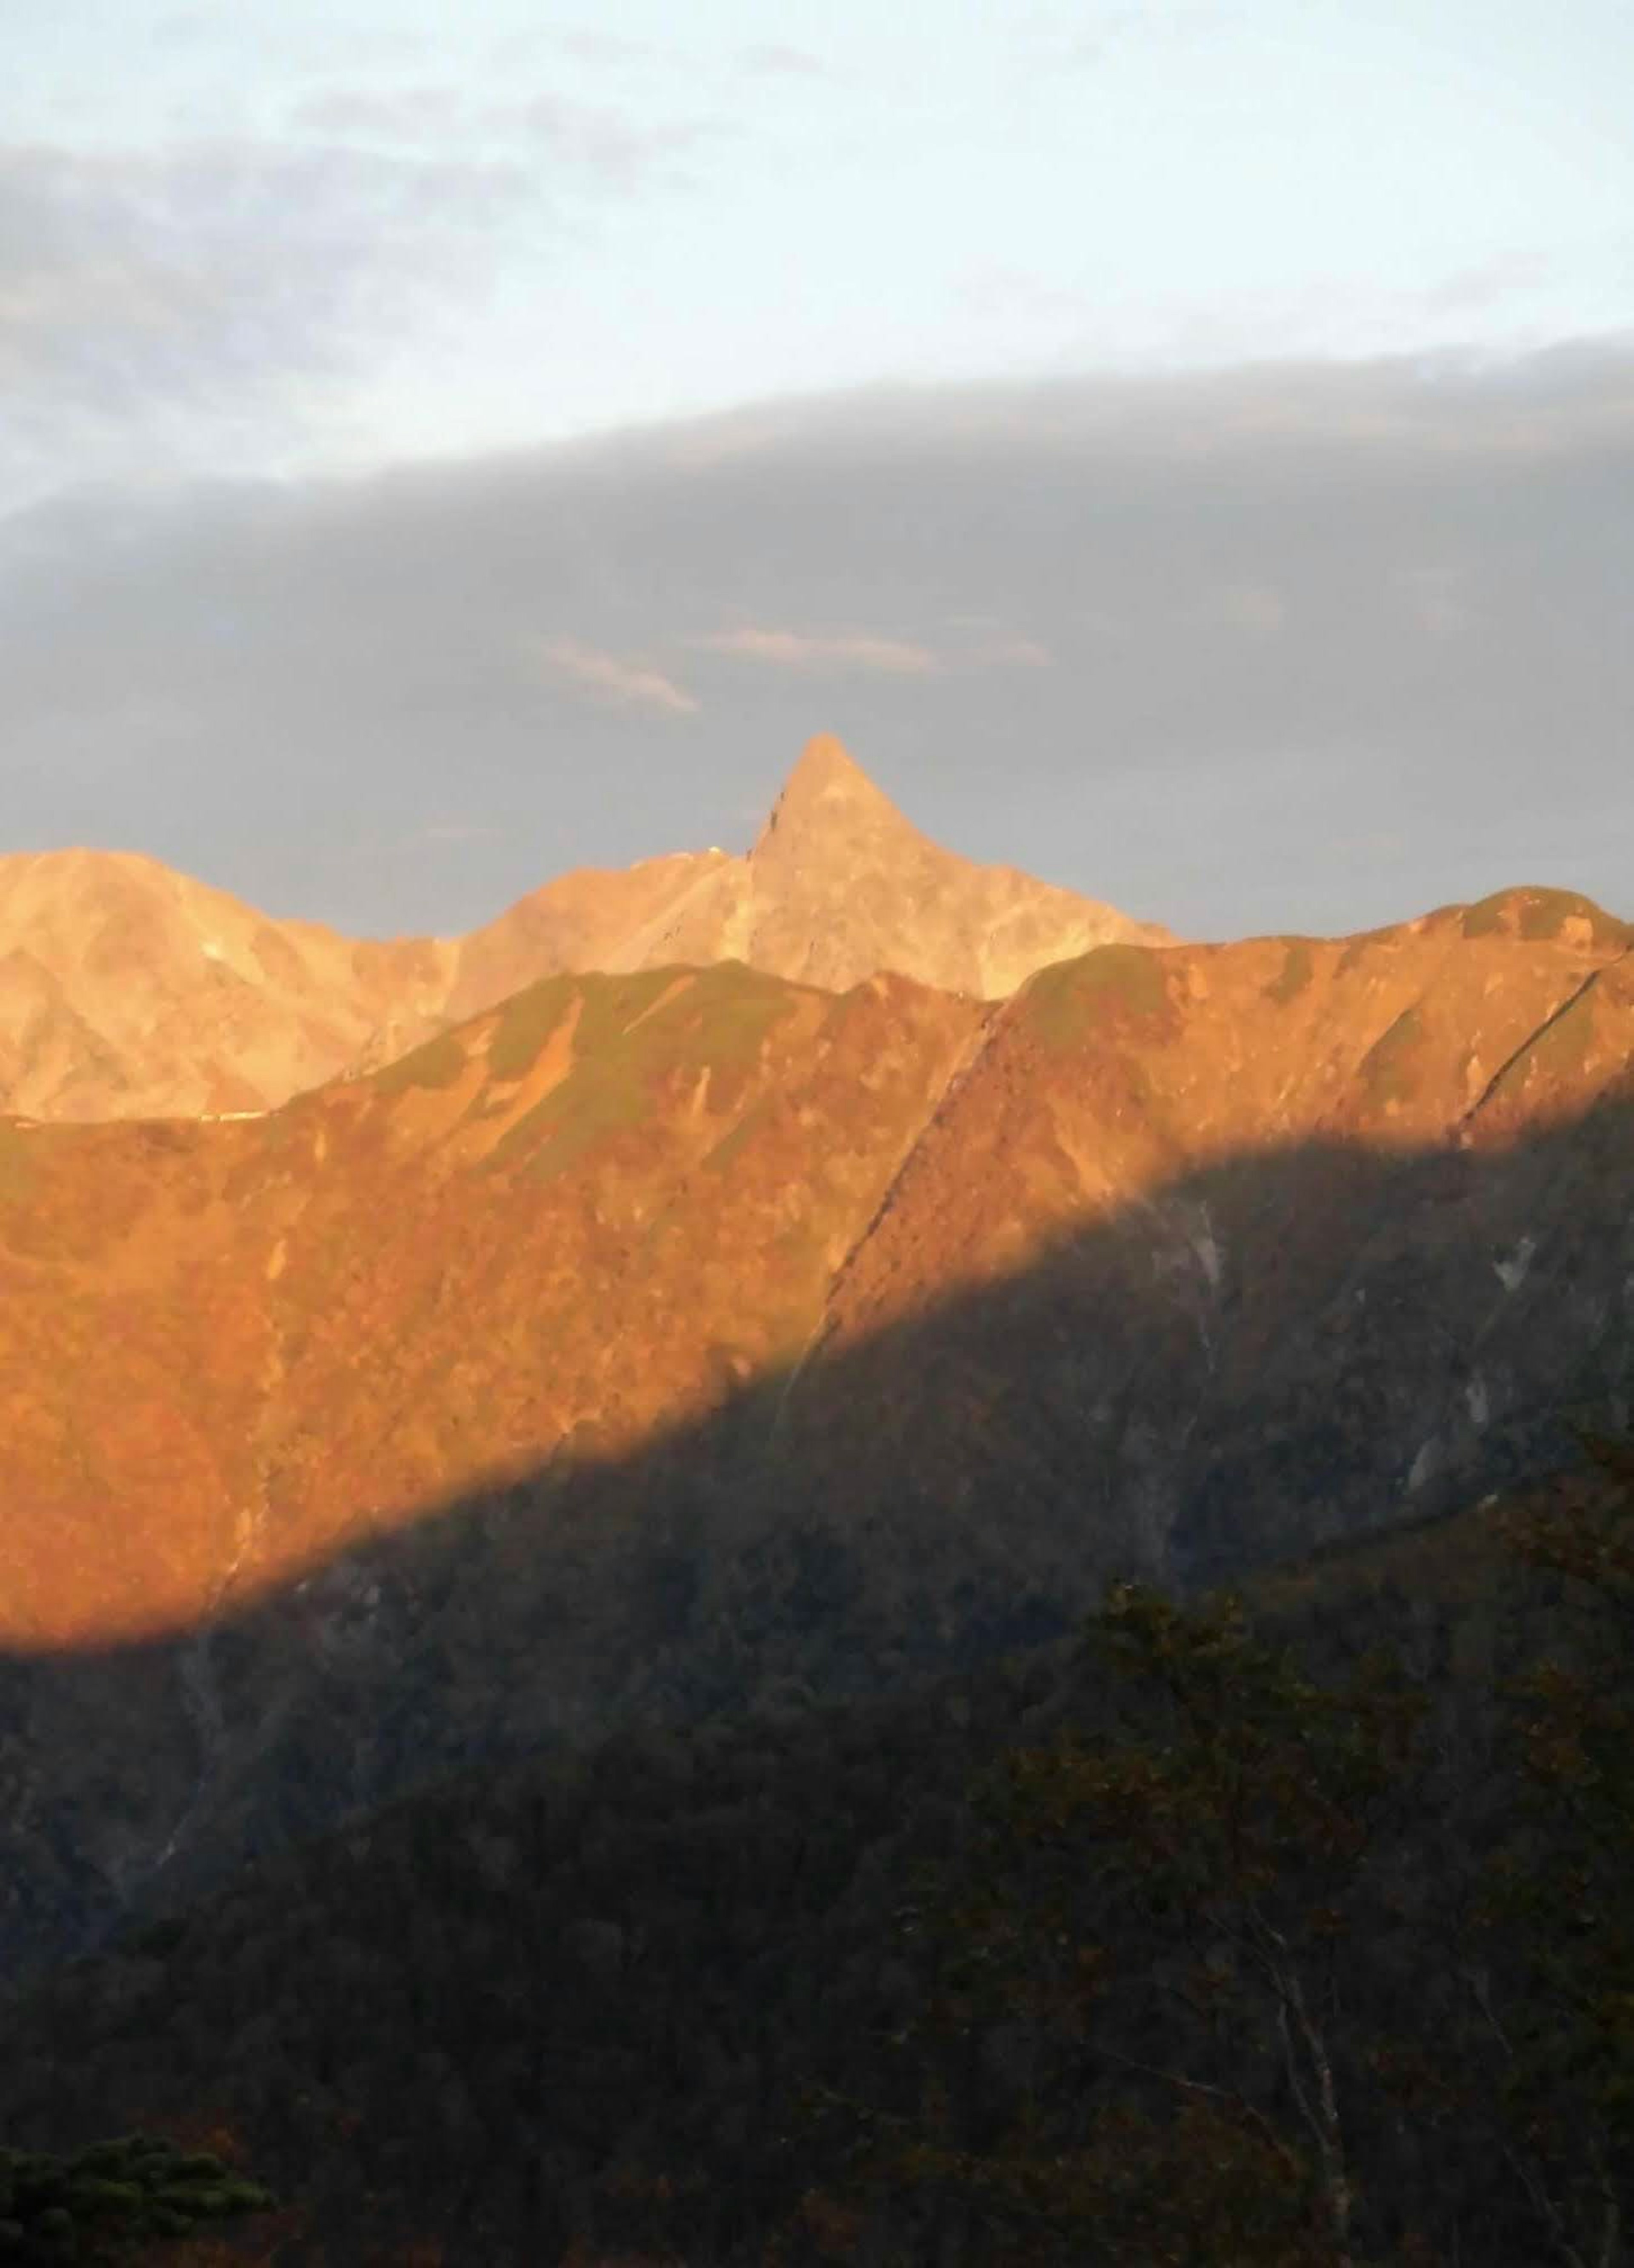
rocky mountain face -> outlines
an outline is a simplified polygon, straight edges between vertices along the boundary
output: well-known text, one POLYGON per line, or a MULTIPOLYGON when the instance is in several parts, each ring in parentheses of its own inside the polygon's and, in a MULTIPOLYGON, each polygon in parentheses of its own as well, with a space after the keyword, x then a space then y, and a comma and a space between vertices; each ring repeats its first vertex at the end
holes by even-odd
POLYGON ((576 871, 548 883, 466 937, 356 941, 316 924, 276 921, 144 857, 79 850, 0 858, 0 1108, 50 1120, 189 1116, 268 1108, 346 1070, 374 1067, 545 976, 590 970, 624 972, 729 959, 798 981, 843 990, 884 968, 987 998, 1007 994, 1037 967, 1112 940, 1168 942, 1167 933, 1006 868, 978 866, 933 845, 910 826, 831 737, 809 743, 756 846, 744 858, 717 850, 648 859, 624 872, 576 871))
MULTIPOLYGON (((1044 968, 998 1003, 876 975, 838 993, 732 962, 545 979, 389 1064, 241 1122, 0 1127, 0 1417, 8 1447, 0 1745, 10 1943, 18 1958, 470 1760, 529 1751, 614 1723, 862 1691, 1067 1628, 1115 1570, 1195 1582, 1473 1498, 1558 1462, 1563 1410, 1625 1425, 1634 1345, 1634 930, 1566 894, 1520 890, 1361 937, 1159 948, 1115 942, 1044 968)), ((822 805, 835 772, 791 784, 822 805)))
POLYGON ((838 991, 886 968, 943 990, 992 1000, 1007 996, 1038 968, 1108 943, 1173 944, 1168 932, 1003 866, 978 866, 939 849, 912 827, 830 736, 810 742, 749 854, 704 869, 654 925, 622 949, 637 957, 604 965, 647 966, 654 961, 712 961, 729 957, 795 980, 838 991))

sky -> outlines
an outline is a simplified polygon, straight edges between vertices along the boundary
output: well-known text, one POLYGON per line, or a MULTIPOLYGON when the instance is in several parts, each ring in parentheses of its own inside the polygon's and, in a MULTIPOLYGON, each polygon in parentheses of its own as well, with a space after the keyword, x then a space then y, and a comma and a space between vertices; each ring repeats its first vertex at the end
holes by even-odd
POLYGON ((416 6, 0 1, 0 852, 87 843, 149 851, 268 908, 372 933, 464 928, 563 868, 751 837, 806 738, 831 729, 927 833, 972 857, 1005 859, 1192 935, 1358 928, 1522 880, 1576 886, 1633 915, 1634 327, 1634 13, 1623 0, 1113 0, 1096 5, 623 1, 615 17, 497 0, 416 6))

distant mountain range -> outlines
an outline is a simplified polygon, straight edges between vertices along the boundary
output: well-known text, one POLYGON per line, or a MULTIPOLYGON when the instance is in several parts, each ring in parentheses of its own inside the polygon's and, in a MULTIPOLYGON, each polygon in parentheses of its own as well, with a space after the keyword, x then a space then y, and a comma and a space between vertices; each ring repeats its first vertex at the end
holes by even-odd
MULTIPOLYGON (((48 2146, 159 2117, 183 2145, 237 2130, 295 2199, 240 2255, 416 2260, 659 2257, 563 2249, 571 2232, 622 2229, 656 2167, 678 2227, 713 2183, 722 2229, 797 2196, 790 2107, 825 2067, 850 2089, 909 2009, 891 1928, 922 1857, 958 1844, 965 1772, 1067 1710, 1078 1680, 1060 1642, 1120 1574, 1187 1590, 1258 1576, 1261 1603, 1342 1654, 1389 1635, 1478 1712, 1560 1623, 1548 1584, 1513 1614, 1504 1513, 1572 1458, 1575 1425, 1627 1432, 1634 1372, 1634 928, 1572 893, 1521 887, 1363 935, 1196 945, 924 841, 831 740, 812 743, 747 856, 710 851, 554 881, 468 938, 370 943, 266 917, 143 858, 77 851, 0 863, 0 1973, 14 1989, 69 1955, 101 1951, 7 2004, 4 2133, 48 2146)), ((1387 1871, 1391 1978, 1408 1866, 1387 1871)), ((1447 2146, 1474 2194, 1488 2156, 1447 2146)))
POLYGON ((625 871, 577 871, 546 884, 482 928, 462 937, 357 941, 315 923, 276 920, 143 856, 81 850, 0 858, 0 1109, 53 1121, 195 1116, 266 1109, 350 1068, 380 1064, 446 1025, 477 1013, 544 976, 736 960, 756 970, 840 990, 883 968, 986 999, 1006 996, 1037 968, 1108 942, 1170 943, 1167 932, 1002 866, 979 866, 933 845, 910 825, 830 736, 809 743, 757 842, 746 857, 714 850, 648 859, 625 871))
MULTIPOLYGON (((860 1692, 1068 1628, 1111 1571, 1195 1583, 1471 1499, 1559 1462, 1564 1410, 1617 1422, 1634 1370, 1634 930, 1569 893, 1520 889, 1350 939, 1262 939, 1218 946, 1108 943, 1044 967, 998 1000, 876 972, 839 991, 732 961, 545 977, 393 1058, 241 1122, 0 1125, 0 1425, 6 1445, 0 1737, 11 1800, 0 1852, 13 1948, 49 1941, 456 1766, 641 1718, 697 1717, 781 1693, 860 1692)), ((657 883, 630 960, 645 961, 718 887, 748 948, 846 975, 838 944, 788 914, 813 872, 773 887, 789 846, 827 839, 838 873, 848 810, 866 848, 895 823, 832 750, 815 752, 750 859, 702 869, 683 907, 657 883)), ((846 949, 872 968, 907 915, 884 899, 846 949)), ((973 929, 960 968, 995 982, 973 929)))

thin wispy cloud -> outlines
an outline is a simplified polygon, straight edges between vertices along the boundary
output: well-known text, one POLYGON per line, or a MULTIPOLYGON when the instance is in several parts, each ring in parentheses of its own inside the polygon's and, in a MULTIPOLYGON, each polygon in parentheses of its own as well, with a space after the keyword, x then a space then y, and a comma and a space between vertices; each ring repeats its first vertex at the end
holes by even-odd
POLYGON ((579 640, 569 637, 540 641, 534 649, 536 659, 551 678, 586 700, 601 706, 658 715, 679 716, 696 712, 702 704, 687 688, 644 660, 620 656, 579 640))
POLYGON ((682 119, 642 124, 614 110, 571 102, 555 95, 541 94, 512 107, 497 107, 489 114, 491 129, 530 140, 556 158, 583 168, 607 182, 628 188, 636 186, 651 169, 718 140, 731 130, 718 120, 682 119))
POLYGON ((445 85, 426 85, 385 90, 372 88, 332 89, 295 103, 289 115, 288 124, 296 136, 342 139, 360 138, 413 145, 453 136, 466 138, 475 128, 467 104, 459 90, 445 85))
POLYGON ((151 151, 85 151, 40 144, 0 150, 0 372, 7 410, 0 431, 0 510, 47 491, 64 478, 149 480, 157 474, 261 467, 335 410, 322 393, 367 359, 383 333, 398 336, 481 286, 484 245, 496 224, 537 201, 528 169, 512 159, 414 157, 215 140, 151 151))
POLYGON ((1052 666, 1054 658, 1049 649, 1037 639, 1022 637, 1001 637, 980 642, 972 649, 968 658, 972 664, 980 667, 1037 669, 1052 666))
POLYGON ((656 168, 719 138, 727 130, 721 121, 698 119, 640 120, 612 106, 583 102, 548 91, 500 101, 447 85, 426 84, 392 89, 331 89, 295 104, 288 122, 295 135, 332 142, 420 150, 456 145, 477 150, 501 146, 534 154, 605 187, 634 189, 656 168))
POLYGON ((739 67, 749 75, 764 77, 825 80, 833 76, 828 65, 811 51, 784 42, 756 42, 740 49, 738 58, 739 67))
POLYGON ((561 51, 585 63, 625 67, 646 62, 663 51, 656 42, 593 29, 581 28, 555 34, 550 43, 561 51))
POLYGON ((1019 14, 1005 55, 1005 78, 1012 85, 1054 85, 1064 78, 1108 77, 1141 52, 1182 68, 1195 57, 1206 58, 1246 22, 1246 11, 1221 6, 1164 5, 1161 0, 1141 0, 1141 5, 1080 7, 1069 16, 1046 8, 1019 14))
POLYGON ((951 670, 974 668, 1041 668, 1052 665, 1051 652, 1041 640, 999 630, 985 622, 955 620, 948 626, 959 635, 939 648, 924 642, 869 633, 821 635, 749 626, 689 639, 694 648, 795 674, 872 674, 902 678, 938 676, 951 670))
POLYGON ((1513 295, 1549 283, 1557 263, 1548 254, 1536 249, 1517 249, 1446 278, 1419 294, 1424 308, 1453 315, 1468 316, 1503 303, 1513 295))
POLYGON ((861 671, 901 675, 929 675, 939 668, 938 658, 928 647, 914 642, 868 634, 813 637, 783 630, 747 627, 696 638, 690 643, 710 652, 783 670, 816 673, 861 671))

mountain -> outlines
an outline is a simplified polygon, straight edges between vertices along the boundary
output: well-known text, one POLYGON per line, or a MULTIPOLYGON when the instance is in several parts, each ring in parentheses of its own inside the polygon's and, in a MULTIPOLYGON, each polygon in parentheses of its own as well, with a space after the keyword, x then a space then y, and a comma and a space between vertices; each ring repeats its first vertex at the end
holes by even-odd
POLYGON ((73 850, 0 858, 0 1105, 14 1113, 68 1120, 221 1113, 259 1108, 332 1075, 402 1003, 424 1007, 445 999, 453 970, 450 948, 431 939, 383 945, 349 939, 317 924, 275 921, 229 896, 136 854, 73 850))
POLYGON ((1003 866, 980 866, 938 848, 911 826, 830 735, 809 742, 751 851, 742 859, 694 860, 662 910, 594 964, 607 968, 646 967, 666 961, 712 962, 727 957, 799 982, 841 991, 882 968, 938 988, 990 1000, 1006 996, 1038 968, 1111 942, 1172 944, 1168 932, 1003 866))
POLYGON ((586 970, 624 972, 734 958, 758 970, 840 990, 887 968, 942 989, 998 998, 1041 965, 1109 940, 1168 942, 1167 933, 1006 868, 975 866, 919 836, 831 737, 808 744, 755 847, 744 858, 717 850, 645 860, 623 872, 575 872, 548 883, 467 937, 356 941, 316 924, 277 921, 144 857, 81 850, 0 858, 0 1108, 52 1121, 201 1116, 265 1109, 345 1070, 374 1067, 545 976, 586 970))
POLYGON ((17 1958, 445 1771, 635 1719, 690 1720, 782 1694, 862 1693, 1068 1628, 1110 1572, 1137 1569, 1190 1584, 1459 1504, 1559 1462, 1562 1409, 1622 1423, 1633 1361, 1634 932, 1581 898, 1525 888, 1351 939, 1260 939, 1218 947, 1111 945, 1046 968, 995 1004, 880 975, 836 994, 733 963, 544 979, 375 1072, 332 1082, 264 1116, 211 1123, 0 1124, 0 1416, 7 1443, 0 1737, 11 1801, 0 1833, 9 1947, 17 1958))

